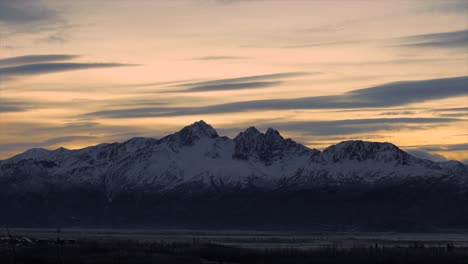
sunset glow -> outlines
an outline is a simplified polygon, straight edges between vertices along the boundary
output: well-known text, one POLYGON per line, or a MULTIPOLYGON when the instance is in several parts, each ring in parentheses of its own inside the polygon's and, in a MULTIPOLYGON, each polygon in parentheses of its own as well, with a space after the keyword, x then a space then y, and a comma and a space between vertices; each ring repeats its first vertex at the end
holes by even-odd
POLYGON ((221 135, 233 137, 247 127, 254 126, 263 131, 270 127, 278 129, 282 134, 310 147, 320 149, 344 140, 355 139, 392 142, 401 148, 435 160, 452 159, 468 162, 468 8, 465 1, 430 0, 426 1, 250 1, 246 0, 114 1, 0 1, 0 160, 31 148, 40 147, 51 149, 62 147, 73 149, 106 142, 122 141, 138 136, 158 138, 199 120, 204 120, 218 130, 221 135))

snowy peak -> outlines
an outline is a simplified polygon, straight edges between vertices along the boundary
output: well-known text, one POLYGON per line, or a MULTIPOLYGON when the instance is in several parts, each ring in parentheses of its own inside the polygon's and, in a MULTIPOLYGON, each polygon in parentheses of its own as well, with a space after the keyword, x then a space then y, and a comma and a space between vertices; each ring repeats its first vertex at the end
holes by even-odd
POLYGON ((265 134, 267 139, 271 141, 281 141, 285 140, 283 138, 278 131, 272 128, 268 128, 265 134))
POLYGON ((49 156, 52 151, 42 148, 33 148, 26 151, 11 158, 11 160, 20 161, 18 160, 29 159, 34 159, 32 160, 42 159, 48 156, 49 156))
POLYGON ((249 138, 250 139, 258 138, 261 137, 261 132, 258 131, 258 129, 252 126, 252 127, 247 128, 244 132, 239 133, 234 139, 234 141, 236 141, 249 138))
POLYGON ((332 185, 341 186, 350 183, 371 183, 384 179, 391 181, 409 179, 414 176, 433 177, 446 177, 468 188, 468 170, 465 165, 455 161, 438 163, 413 157, 392 144, 360 141, 346 141, 326 148, 323 152, 308 148, 288 138, 284 138, 277 130, 270 128, 263 133, 253 127, 248 128, 233 139, 219 136, 214 129, 203 121, 199 121, 159 140, 158 139, 137 137, 121 143, 101 144, 77 150, 69 150, 61 148, 54 150, 32 149, 9 159, 0 162, 0 179, 4 182, 10 181, 15 184, 19 181, 36 186, 36 182, 43 182, 45 187, 51 183, 66 186, 72 185, 89 184, 98 186, 105 185, 106 195, 111 198, 123 191, 142 188, 150 190, 173 190, 194 185, 210 188, 254 187, 269 188, 307 188, 311 186, 332 185))
POLYGON ((205 135, 212 138, 217 137, 218 137, 218 135, 216 131, 213 127, 202 120, 196 122, 189 126, 187 127, 189 128, 196 133, 205 135))
POLYGON ((202 120, 194 123, 181 129, 180 131, 165 137, 161 140, 164 142, 169 142, 178 143, 181 145, 193 145, 197 141, 202 138, 218 138, 219 136, 214 128, 202 120))
POLYGON ((260 161, 268 165, 272 164, 275 161, 280 160, 286 157, 292 158, 296 156, 301 156, 310 152, 311 150, 302 145, 298 144, 290 139, 284 139, 277 130, 270 128, 264 133, 259 132, 255 127, 251 127, 234 138, 235 144, 235 151, 233 155, 234 159, 260 161))
POLYGON ((202 120, 200 120, 190 125, 185 127, 180 131, 178 133, 188 132, 195 136, 204 137, 214 138, 219 137, 216 131, 213 127, 202 120))
POLYGON ((322 158, 327 162, 332 162, 334 163, 349 160, 361 161, 370 160, 379 161, 389 163, 396 163, 402 165, 407 165, 414 159, 412 156, 390 143, 368 142, 358 140, 353 141, 345 141, 338 143, 340 144, 333 145, 325 149, 322 154, 322 158))
POLYGON ((255 127, 249 127, 243 132, 242 132, 234 138, 234 142, 236 143, 234 152, 233 157, 237 159, 243 160, 247 160, 251 157, 256 156, 253 158, 258 159, 258 152, 263 148, 264 142, 264 134, 260 133, 255 127))

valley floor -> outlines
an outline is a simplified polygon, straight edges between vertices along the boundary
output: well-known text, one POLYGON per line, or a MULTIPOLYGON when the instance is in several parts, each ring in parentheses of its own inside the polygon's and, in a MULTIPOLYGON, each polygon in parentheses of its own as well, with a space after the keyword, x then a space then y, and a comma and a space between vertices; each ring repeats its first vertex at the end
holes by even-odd
POLYGON ((0 263, 90 263, 182 263, 186 264, 195 263, 205 264, 224 263, 272 263, 394 263, 468 263, 468 234, 464 233, 441 234, 365 233, 318 233, 255 231, 218 231, 196 230, 158 230, 128 229, 124 230, 100 229, 76 229, 59 230, 49 229, 22 229, 2 230, 0 237, 0 263))

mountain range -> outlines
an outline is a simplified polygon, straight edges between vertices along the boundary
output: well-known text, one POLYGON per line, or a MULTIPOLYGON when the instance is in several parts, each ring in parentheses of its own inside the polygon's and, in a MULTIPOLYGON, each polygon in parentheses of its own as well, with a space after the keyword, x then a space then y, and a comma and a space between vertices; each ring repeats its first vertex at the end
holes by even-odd
POLYGON ((50 150, 35 148, 0 162, 0 209, 6 213, 0 220, 2 224, 26 226, 127 226, 233 228, 255 228, 326 229, 419 230, 468 227, 468 167, 457 161, 436 162, 414 157, 390 143, 355 141, 345 141, 326 148, 322 151, 306 147, 290 139, 283 138, 279 132, 270 128, 263 134, 254 127, 250 127, 232 139, 218 135, 215 129, 203 121, 199 121, 160 139, 137 137, 121 143, 103 144, 75 150, 62 149, 50 150))

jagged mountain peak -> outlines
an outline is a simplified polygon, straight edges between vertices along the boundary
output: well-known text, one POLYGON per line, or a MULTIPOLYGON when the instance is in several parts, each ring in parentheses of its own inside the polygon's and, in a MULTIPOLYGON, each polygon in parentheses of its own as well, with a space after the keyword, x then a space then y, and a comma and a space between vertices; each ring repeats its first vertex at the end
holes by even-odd
POLYGON ((341 142, 327 148, 322 152, 309 148, 281 135, 276 129, 269 128, 263 134, 254 127, 250 127, 233 139, 219 137, 215 130, 203 121, 198 121, 160 140, 151 138, 136 137, 121 143, 101 144, 77 150, 68 150, 61 148, 56 150, 32 149, 0 163, 0 177, 14 182, 18 179, 33 179, 38 182, 43 181, 45 185, 61 183, 63 186, 89 184, 96 186, 105 184, 107 197, 115 197, 119 193, 129 189, 172 190, 196 183, 207 188, 225 186, 252 186, 267 188, 274 186, 283 188, 329 184, 341 185, 350 182, 371 183, 380 179, 405 179, 409 176, 439 177, 452 176, 464 186, 468 186, 468 169, 463 164, 456 162, 437 163, 413 157, 391 143, 369 142, 358 140, 341 142))
POLYGON ((285 139, 281 136, 280 132, 272 128, 271 127, 267 129, 265 133, 260 132, 256 127, 252 126, 248 128, 243 132, 239 133, 239 135, 234 138, 234 140, 246 137, 253 138, 251 137, 266 138, 274 138, 283 140, 285 139))
POLYGON ((160 139, 136 137, 121 143, 101 144, 76 150, 68 150, 64 148, 53 150, 34 148, 4 161, 6 163, 17 162, 21 160, 44 160, 63 161, 65 156, 71 160, 86 160, 92 162, 97 160, 105 162, 126 157, 133 157, 137 151, 146 158, 151 157, 152 153, 159 153, 166 144, 170 145, 170 150, 176 153, 184 146, 192 146, 203 139, 203 143, 198 149, 204 156, 231 157, 235 160, 246 160, 263 163, 263 165, 270 165, 276 162, 288 161, 308 157, 311 164, 333 164, 348 161, 352 162, 373 161, 383 162, 393 165, 416 165, 438 170, 450 168, 455 171, 465 171, 466 167, 454 162, 444 164, 416 158, 388 142, 370 142, 359 140, 344 141, 329 147, 321 152, 315 149, 311 149, 288 138, 284 138, 276 129, 269 128, 263 133, 253 126, 240 133, 232 140, 226 137, 221 141, 215 129, 201 119, 175 133, 160 139), (157 147, 162 144, 161 148, 157 147))
POLYGON ((234 139, 235 143, 243 140, 254 141, 263 141, 267 140, 271 141, 272 139, 275 140, 284 141, 284 139, 277 130, 270 128, 269 127, 265 133, 260 132, 256 127, 250 126, 252 127, 247 128, 244 132, 240 132, 234 139))
POLYGON ((259 132, 255 127, 249 127, 249 128, 234 138, 235 143, 236 141, 235 150, 233 157, 237 159, 260 161, 268 165, 272 164, 273 162, 287 158, 294 158, 308 153, 312 155, 312 150, 289 139, 284 139, 278 131, 272 128, 268 128, 266 132, 264 133, 259 132))
POLYGON ((219 136, 215 129, 204 121, 201 120, 183 128, 179 131, 173 134, 167 136, 162 139, 163 142, 176 142, 182 145, 192 145, 197 141, 202 138, 218 138, 219 136))
POLYGON ((277 136, 281 137, 280 133, 278 133, 280 132, 276 130, 270 127, 271 128, 268 128, 265 134, 268 136, 273 136, 277 137, 277 136))
POLYGON ((244 132, 240 132, 234 139, 236 141, 241 138, 246 137, 250 137, 248 138, 260 136, 262 134, 256 127, 252 126, 250 127, 248 127, 244 132))
POLYGON ((190 125, 185 127, 180 131, 179 132, 183 131, 184 129, 189 131, 193 134, 195 134, 199 136, 206 136, 211 138, 218 137, 217 131, 210 125, 205 122, 206 121, 200 120, 190 125))

